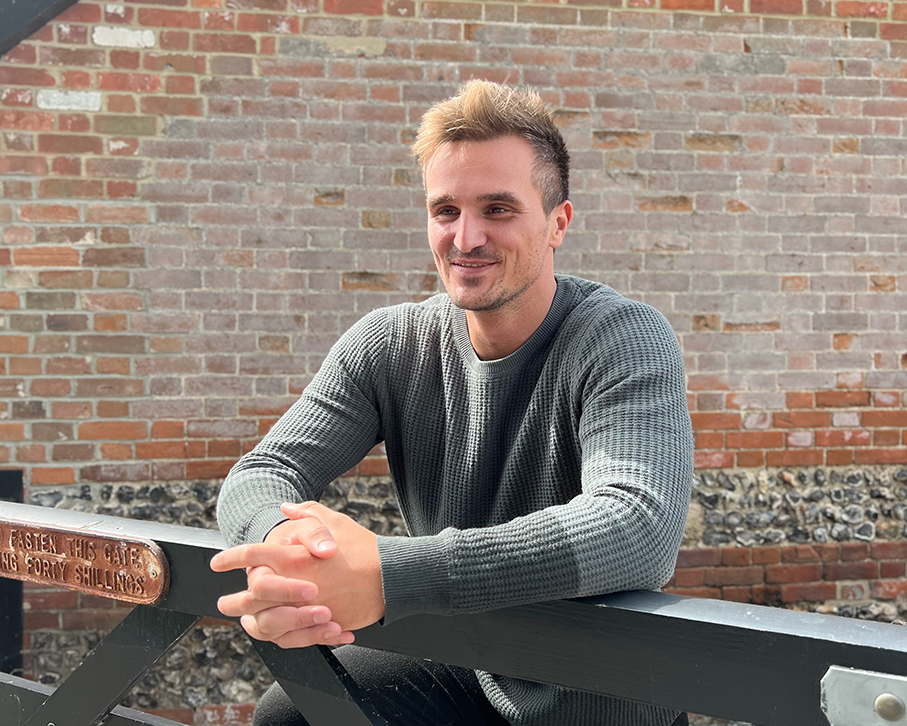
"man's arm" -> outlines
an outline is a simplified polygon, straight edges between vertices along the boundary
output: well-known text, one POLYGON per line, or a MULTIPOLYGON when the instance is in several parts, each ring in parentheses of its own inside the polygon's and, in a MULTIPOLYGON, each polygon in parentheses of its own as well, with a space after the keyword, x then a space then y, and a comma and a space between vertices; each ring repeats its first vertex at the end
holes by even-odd
MULTIPOLYGON (((379 425, 375 402, 364 393, 370 378, 378 375, 383 362, 385 312, 378 310, 359 321, 335 345, 316 376, 299 399, 255 448, 235 465, 224 482, 218 502, 218 523, 228 542, 238 546, 215 558, 211 566, 218 571, 246 567, 249 589, 223 599, 222 613, 243 617, 243 625, 253 636, 277 642, 289 631, 294 631, 292 646, 320 643, 335 644, 352 641, 352 635, 341 627, 333 613, 340 601, 315 600, 326 592, 339 592, 341 586, 325 588, 326 570, 338 574, 354 553, 366 550, 346 536, 353 528, 326 518, 335 513, 324 508, 281 511, 282 503, 313 503, 331 481, 356 464, 379 439, 379 425), (321 567, 318 578, 310 563, 323 564, 330 561, 334 567, 321 567), (352 367, 364 379, 358 382, 348 373, 352 367), (343 546, 343 555, 338 557, 338 543, 343 546)), ((360 622, 343 609, 337 609, 346 622, 360 622)), ((380 571, 376 557, 377 579, 380 591, 380 571)))
POLYGON ((684 524, 692 475, 692 434, 686 406, 683 368, 676 340, 666 321, 648 308, 632 308, 633 335, 626 336, 617 321, 609 320, 603 335, 615 337, 600 344, 612 348, 623 343, 622 364, 615 372, 594 365, 577 395, 581 398, 582 493, 566 504, 550 507, 501 525, 467 530, 448 529, 435 536, 377 539, 386 608, 386 621, 418 612, 452 613, 485 610, 515 604, 631 589, 660 587, 671 575, 684 524))

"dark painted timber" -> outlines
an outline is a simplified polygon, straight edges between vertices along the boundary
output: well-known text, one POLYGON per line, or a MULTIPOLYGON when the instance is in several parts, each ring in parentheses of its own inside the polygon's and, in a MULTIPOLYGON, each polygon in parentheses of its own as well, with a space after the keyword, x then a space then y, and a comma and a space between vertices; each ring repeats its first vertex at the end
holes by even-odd
POLYGON ((71 5, 75 4, 76 0, 0 0, 0 55, 4 54, 71 5))
MULTIPOLYGON (((907 677, 907 628, 751 605, 646 592, 630 592, 580 600, 539 603, 477 614, 453 616, 415 616, 384 626, 374 625, 357 633, 357 644, 477 669, 719 717, 771 726, 827 726, 820 704, 820 680, 831 664, 907 677)), ((170 562, 172 583, 169 595, 155 609, 199 616, 215 614, 218 595, 244 588, 244 577, 239 573, 214 574, 206 566, 211 556, 224 546, 220 533, 67 511, 0 503, 0 517, 92 532, 151 539, 161 547, 170 562)), ((259 642, 256 646, 273 673, 314 726, 384 726, 326 648, 287 651, 259 642)), ((8 714, 0 699, 0 726, 20 726, 32 715, 34 707, 8 714)))
MULTIPOLYGON (((0 672, 16 674, 22 674, 22 645, 23 623, 22 607, 23 601, 23 588, 22 581, 0 578, 0 672)), ((23 470, 0 470, 0 501, 19 503, 23 502, 23 470)))

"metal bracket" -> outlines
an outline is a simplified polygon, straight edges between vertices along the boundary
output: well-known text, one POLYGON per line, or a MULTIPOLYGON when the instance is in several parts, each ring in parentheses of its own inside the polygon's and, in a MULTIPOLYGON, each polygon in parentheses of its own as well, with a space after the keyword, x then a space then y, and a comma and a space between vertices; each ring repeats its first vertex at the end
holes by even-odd
POLYGON ((862 670, 831 666, 821 680, 821 708, 832 726, 907 726, 907 677, 862 670))

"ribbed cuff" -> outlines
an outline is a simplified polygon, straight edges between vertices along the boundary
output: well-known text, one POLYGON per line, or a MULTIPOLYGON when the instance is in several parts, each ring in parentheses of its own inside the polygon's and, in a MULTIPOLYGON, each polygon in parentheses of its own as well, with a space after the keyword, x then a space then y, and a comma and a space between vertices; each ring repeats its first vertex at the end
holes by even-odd
POLYGON ((275 509, 267 509, 259 511, 253 516, 245 530, 244 543, 258 543, 263 542, 268 533, 277 525, 288 519, 280 510, 279 507, 275 509))
POLYGON ((378 536, 377 540, 385 602, 385 624, 413 614, 422 613, 451 614, 452 610, 451 597, 451 585, 447 555, 441 536, 397 537, 378 536))

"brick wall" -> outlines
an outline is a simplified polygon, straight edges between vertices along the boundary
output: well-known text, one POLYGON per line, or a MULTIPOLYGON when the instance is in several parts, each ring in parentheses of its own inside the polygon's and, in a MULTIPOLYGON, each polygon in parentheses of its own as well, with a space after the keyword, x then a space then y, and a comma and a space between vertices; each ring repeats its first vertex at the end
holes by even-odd
POLYGON ((907 582, 904 578, 907 555, 907 542, 891 542, 782 546, 747 548, 705 548, 682 550, 675 575, 665 590, 677 594, 770 605, 807 605, 813 603, 825 603, 824 612, 837 612, 873 601, 887 602, 907 598, 907 582))
MULTIPOLYGON (((118 2, 80 1, 1 58, 0 65, 1 288, 0 298, 0 464, 23 467, 30 485, 216 478, 269 427, 309 380, 329 346, 352 321, 377 305, 423 298, 437 287, 424 237, 419 180, 407 148, 422 111, 472 76, 534 85, 554 107, 574 156, 573 197, 579 212, 558 261, 560 270, 598 279, 667 313, 685 348, 700 468, 907 463, 907 255, 907 2, 826 2, 815 0, 628 0, 486 3, 379 0, 158 0, 118 2)), ((381 456, 365 462, 363 473, 381 473, 381 456)))

